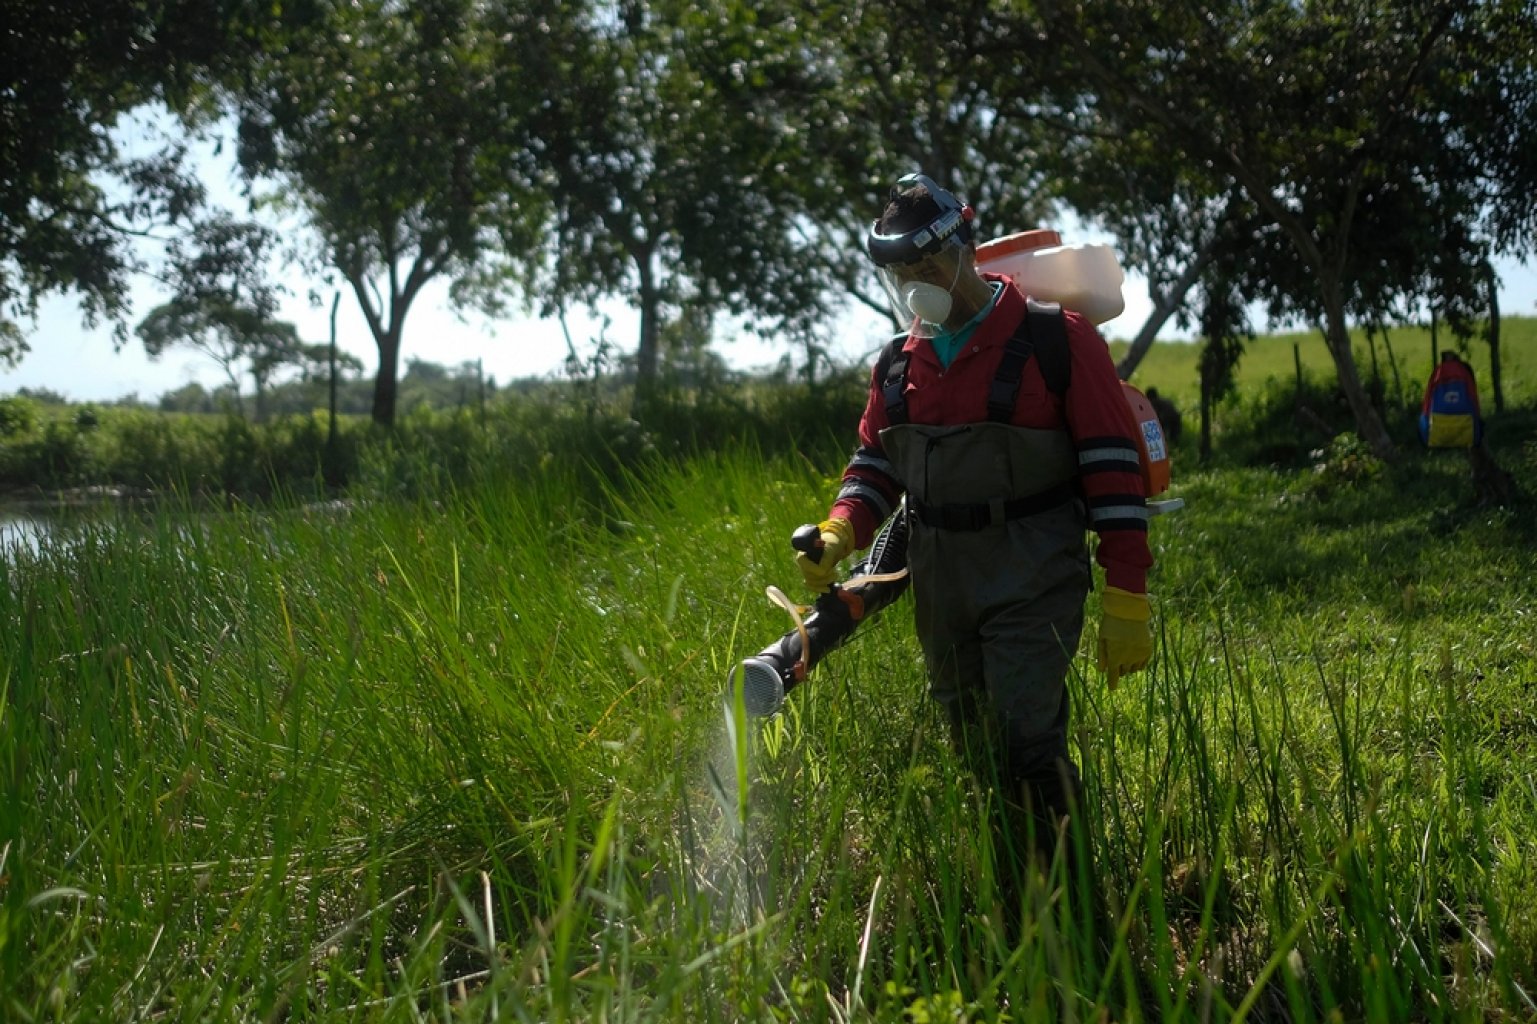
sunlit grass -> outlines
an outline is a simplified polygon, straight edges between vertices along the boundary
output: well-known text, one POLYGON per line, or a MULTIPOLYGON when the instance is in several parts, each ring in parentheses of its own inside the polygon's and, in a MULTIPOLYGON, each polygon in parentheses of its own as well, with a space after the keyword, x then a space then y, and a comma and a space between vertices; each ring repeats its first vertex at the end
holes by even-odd
MULTIPOLYGON (((1352 348, 1361 380, 1369 380, 1375 367, 1389 399, 1412 404, 1416 412, 1433 362, 1431 333, 1428 327, 1392 327, 1385 340, 1379 331, 1369 340, 1363 330, 1352 330, 1352 348)), ((1247 344, 1234 374, 1238 394, 1254 396, 1271 380, 1288 386, 1295 381, 1298 363, 1305 374, 1331 381, 1335 378, 1334 363, 1320 331, 1262 335, 1247 344)), ((1153 385, 1187 411, 1198 408, 1200 380, 1198 366, 1201 344, 1159 341, 1150 348, 1131 380, 1143 388, 1153 385)), ((1537 317, 1507 315, 1501 319, 1501 354, 1502 386, 1508 402, 1537 393, 1537 317)), ((1494 398, 1489 349, 1480 324, 1479 333, 1467 343, 1465 353, 1476 373, 1485 410, 1493 408, 1494 398)), ((1458 341, 1442 323, 1434 338, 1439 352, 1458 348, 1458 341)), ((1117 359, 1124 353, 1126 342, 1111 345, 1117 359)))
POLYGON ((797 592, 785 538, 835 490, 834 467, 742 451, 644 471, 603 493, 555 470, 467 486, 434 502, 201 515, 185 510, 78 527, 0 565, 0 1017, 9 1020, 1094 1020, 1481 1020, 1537 1015, 1537 852, 1534 583, 1527 517, 1459 505, 1445 463, 1419 462, 1342 484, 1322 474, 1235 470, 1182 476, 1188 509, 1154 524, 1159 653, 1150 671, 1109 692, 1084 658, 1072 680, 1077 748, 1088 786, 1084 822, 1115 934, 1086 935, 1059 892, 1030 893, 1021 943, 1009 945, 995 924, 996 865, 981 823, 988 798, 968 782, 927 700, 907 603, 896 605, 820 666, 778 719, 730 728, 720 700, 730 667, 790 626, 762 594, 768 582, 797 592))

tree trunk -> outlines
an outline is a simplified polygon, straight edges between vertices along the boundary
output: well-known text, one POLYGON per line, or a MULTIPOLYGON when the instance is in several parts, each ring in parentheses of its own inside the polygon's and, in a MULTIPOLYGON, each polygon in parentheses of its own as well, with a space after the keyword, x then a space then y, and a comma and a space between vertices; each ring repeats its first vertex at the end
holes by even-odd
POLYGON ((328 416, 327 451, 330 457, 334 459, 338 436, 337 330, 336 326, 338 309, 342 293, 338 289, 334 294, 330 314, 330 330, 328 356, 328 416))
POLYGON ((435 242, 424 239, 402 283, 397 265, 390 259, 385 262, 389 288, 387 299, 374 288, 377 304, 369 298, 371 283, 360 269, 349 270, 347 277, 375 341, 380 358, 371 411, 372 421, 379 426, 392 429, 395 418, 398 393, 398 366, 404 322, 414 300, 423 286, 442 270, 446 257, 440 240, 435 242))
POLYGON ((394 273, 390 275, 391 288, 388 303, 388 324, 384 323, 379 312, 367 299, 366 282, 363 278, 352 279, 354 290, 374 338, 379 355, 379 366, 375 382, 371 413, 372 421, 379 426, 392 429, 395 420, 398 391, 398 366, 404 322, 413 300, 422 285, 431 278, 432 272, 423 271, 424 260, 418 260, 403 287, 396 288, 394 273))
POLYGON ((1154 298, 1153 311, 1141 328, 1126 353, 1116 367, 1118 378, 1128 381, 1155 340, 1158 331, 1180 307, 1188 293, 1209 261, 1209 256, 1204 252, 1187 266, 1180 276, 1165 293, 1154 298))
POLYGON ((641 423, 650 409, 656 392, 659 355, 660 326, 658 320, 660 303, 650 251, 649 246, 636 256, 639 275, 640 335, 636 356, 636 374, 632 416, 641 423))
POLYGON ((376 378, 371 412, 372 420, 378 427, 393 428, 398 394, 398 362, 400 342, 400 325, 396 323, 381 336, 376 337, 380 360, 376 378))
POLYGON ((1212 449, 1211 440, 1211 424, 1213 401, 1210 395, 1210 385, 1203 377, 1199 402, 1200 423, 1198 453, 1199 458, 1203 463, 1210 458, 1212 449))
POLYGON ((1397 455, 1396 448, 1361 382, 1350 346, 1350 339, 1344 315, 1344 304, 1339 283, 1331 281, 1322 284, 1326 318, 1325 338, 1336 368, 1339 385, 1346 398, 1354 418, 1358 435, 1378 457, 1386 461, 1396 461, 1397 455))
POLYGON ((242 420, 246 419, 245 407, 240 388, 240 378, 230 363, 226 363, 224 367, 226 378, 229 382, 232 404, 236 414, 242 420))
POLYGON ((1401 375, 1391 343, 1389 329, 1383 324, 1380 328, 1382 338, 1392 375, 1393 387, 1393 408, 1398 409, 1405 398, 1401 375))
POLYGON ((1488 337, 1491 371, 1490 377, 1495 413, 1504 413, 1500 340, 1501 315, 1498 299, 1498 279, 1491 264, 1486 264, 1487 269, 1490 306, 1488 329, 1488 337))

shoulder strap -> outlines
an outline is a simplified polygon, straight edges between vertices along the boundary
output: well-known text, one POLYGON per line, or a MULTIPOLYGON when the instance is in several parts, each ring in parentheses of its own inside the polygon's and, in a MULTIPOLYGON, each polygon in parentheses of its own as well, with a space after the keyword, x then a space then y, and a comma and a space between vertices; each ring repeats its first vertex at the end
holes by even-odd
POLYGON ((908 423, 905 389, 909 356, 904 350, 908 337, 907 332, 896 334, 887 344, 876 362, 876 377, 881 380, 881 387, 888 423, 894 425, 908 423))
POLYGON ((1036 357, 1048 389, 1056 395, 1064 395, 1070 386, 1071 361, 1065 321, 1060 305, 1028 299, 1028 319, 1036 347, 1036 357))
MULTIPOLYGON (((1064 318, 1059 304, 1027 299, 1027 312, 1008 341, 989 390, 988 403, 988 420, 1007 423, 1011 421, 1024 366, 1034 353, 1048 389, 1059 396, 1065 394, 1070 382, 1070 356, 1064 318)), ((908 422, 905 394, 906 378, 910 357, 904 350, 909 335, 900 332, 888 342, 876 364, 876 376, 880 379, 888 423, 894 425, 908 422)))
POLYGON ((1070 362, 1065 325, 1060 306, 1028 299, 1027 315, 1023 317, 1007 343, 989 390, 988 417, 991 422, 1009 423, 1012 419, 1024 366, 1034 353, 1048 389, 1059 395, 1065 394, 1069 382, 1070 362))
POLYGON ((1024 366, 1030 357, 1034 348, 1033 331, 1030 322, 1034 314, 1023 318, 1007 342, 989 389, 987 405, 989 422, 1008 423, 1012 418, 1024 366))

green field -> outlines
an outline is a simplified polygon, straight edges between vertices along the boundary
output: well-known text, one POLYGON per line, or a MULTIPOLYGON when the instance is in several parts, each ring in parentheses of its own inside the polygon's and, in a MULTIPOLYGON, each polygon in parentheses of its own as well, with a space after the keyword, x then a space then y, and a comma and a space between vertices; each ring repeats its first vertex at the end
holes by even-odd
MULTIPOLYGON (((1071 680, 1094 864, 1115 930, 1095 936, 1044 890, 1031 894, 1022 943, 1007 945, 993 923, 994 865, 979 821, 984 810, 928 705, 907 602, 894 606, 818 669, 777 720, 730 729, 720 699, 729 668, 790 627, 763 587, 801 593, 785 539, 835 492, 837 455, 769 455, 745 448, 647 468, 600 491, 552 459, 540 471, 468 482, 433 499, 211 514, 179 509, 84 520, 0 559, 0 1012, 5 1021, 388 1021, 1527 1020, 1537 1016, 1537 713, 1537 581, 1532 510, 1476 508, 1460 456, 1414 453, 1382 466, 1346 439, 1305 469, 1178 469, 1175 491, 1189 507, 1154 523, 1156 660, 1111 693, 1085 657, 1071 680)), ((1507 390, 1527 408, 1537 390, 1530 324, 1510 327, 1507 390)), ((1495 423, 1499 459, 1529 485, 1537 448, 1495 423)), ((1179 346, 1156 347, 1146 377, 1179 396, 1179 346)), ((1256 345, 1243 372, 1289 375, 1289 345, 1256 345)), ((1428 363, 1395 335, 1397 359, 1428 363)))
MULTIPOLYGON (((1334 365, 1320 332, 1264 335, 1248 343, 1236 372, 1238 394, 1257 394, 1272 380, 1287 388, 1293 385, 1299 360, 1305 374, 1332 381, 1334 365)), ((1398 395, 1417 409, 1433 361, 1431 331, 1423 327, 1399 327, 1388 330, 1385 343, 1380 332, 1369 345, 1366 335, 1359 330, 1351 332, 1358 371, 1365 381, 1373 371, 1372 346, 1376 348, 1376 366, 1389 396, 1398 395)), ((1198 343, 1158 341, 1150 349, 1132 379, 1142 387, 1155 386, 1185 409, 1196 409, 1199 400, 1198 343)), ((1502 384, 1508 401, 1537 394, 1537 317, 1504 317, 1501 324, 1502 384)), ((1493 396, 1488 347, 1481 333, 1469 342, 1463 353, 1475 370, 1485 406, 1493 406, 1493 396)), ((1443 324, 1436 334, 1436 350, 1456 349, 1457 341, 1443 324)), ((1112 350, 1119 359, 1127 347, 1125 342, 1112 342, 1112 350)))

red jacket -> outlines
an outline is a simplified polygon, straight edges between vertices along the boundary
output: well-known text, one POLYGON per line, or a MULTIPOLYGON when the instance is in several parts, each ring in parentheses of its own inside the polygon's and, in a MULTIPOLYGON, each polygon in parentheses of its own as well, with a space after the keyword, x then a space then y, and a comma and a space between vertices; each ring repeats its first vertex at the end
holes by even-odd
MULTIPOLYGON (((1138 428, 1123 394, 1107 346, 1091 323, 1076 312, 1064 310, 1071 367, 1066 395, 1050 392, 1034 357, 1025 364, 1012 423, 1026 428, 1067 429, 1081 453, 1123 443, 1135 450, 1138 428)), ((942 368, 929 340, 909 337, 903 349, 910 354, 906 394, 909 423, 931 425, 949 425, 987 421, 987 395, 1007 343, 1026 311, 1025 296, 1005 277, 983 273, 984 279, 1008 281, 992 310, 948 368, 942 368)), ((858 548, 867 547, 879 526, 899 502, 903 489, 886 459, 878 434, 889 424, 880 380, 873 371, 867 404, 859 426, 859 444, 843 475, 843 487, 829 514, 851 520, 858 548)), ((1146 572, 1153 562, 1147 540, 1146 521, 1117 517, 1095 528, 1100 540, 1096 558, 1105 571, 1106 584, 1135 593, 1146 593, 1146 572)), ((1097 505, 1108 508, 1145 507, 1145 490, 1139 473, 1085 459, 1078 479, 1092 518, 1097 505)))

